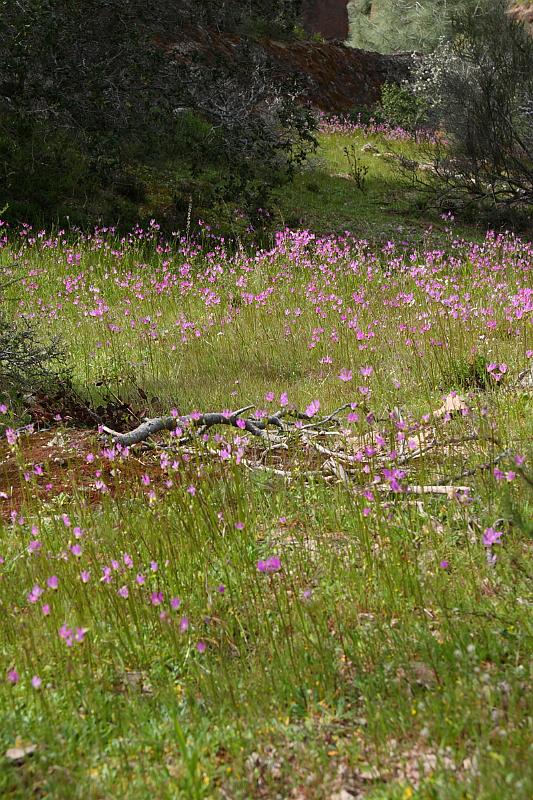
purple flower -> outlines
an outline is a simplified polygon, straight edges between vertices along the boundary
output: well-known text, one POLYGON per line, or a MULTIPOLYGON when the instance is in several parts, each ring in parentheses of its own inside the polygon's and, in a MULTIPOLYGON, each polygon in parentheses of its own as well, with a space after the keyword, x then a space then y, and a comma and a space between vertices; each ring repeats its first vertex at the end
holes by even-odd
POLYGON ((182 633, 186 632, 189 626, 189 621, 187 617, 182 617, 180 621, 179 628, 182 633))
POLYGON ((43 589, 38 585, 36 584, 31 591, 27 596, 27 601, 33 604, 37 602, 43 593, 43 589))
POLYGON ((47 584, 48 588, 53 589, 55 589, 54 590, 58 588, 58 579, 56 575, 49 577, 47 580, 47 584))
POLYGON ((152 592, 150 597, 152 605, 157 606, 161 604, 163 602, 164 596, 162 592, 152 592))
POLYGON ((275 573, 281 569, 281 563, 280 558, 275 556, 271 556, 265 560, 260 560, 257 564, 257 570, 262 573, 275 573))
POLYGON ((319 411, 320 407, 320 401, 318 400, 313 400, 307 407, 305 412, 307 417, 312 417, 319 411))
POLYGON ((449 565, 449 562, 446 560, 444 560, 440 562, 440 568, 445 570, 448 569, 449 565))
POLYGON ((40 677, 36 675, 34 675, 31 680, 32 687, 35 689, 39 689, 42 685, 42 681, 40 677))
POLYGON ((7 677, 8 682, 14 685, 19 682, 19 674, 16 669, 13 669, 9 671, 8 670, 7 677))
POLYGON ((75 640, 79 643, 83 642, 85 635, 86 634, 88 629, 86 628, 77 628, 75 634, 75 640))
POLYGON ((205 642, 201 641, 199 641, 196 646, 198 652, 202 654, 203 653, 205 652, 206 648, 206 646, 205 642))
POLYGON ((11 446, 15 445, 16 442, 18 437, 18 433, 14 430, 10 428, 6 428, 5 434, 8 444, 11 446))
POLYGON ((120 597, 124 598, 128 598, 129 596, 129 591, 128 587, 125 585, 120 588, 119 588, 117 592, 120 597))
POLYGON ((502 531, 497 531, 491 527, 488 527, 484 532, 482 541, 484 546, 488 548, 492 547, 494 544, 498 544, 503 533, 502 531))
POLYGON ((180 607, 181 603, 181 599, 177 597, 175 597, 170 600, 170 604, 172 609, 176 610, 180 607))
POLYGON ((58 635, 68 643, 72 636, 72 630, 65 624, 63 624, 60 628, 58 632, 58 635))

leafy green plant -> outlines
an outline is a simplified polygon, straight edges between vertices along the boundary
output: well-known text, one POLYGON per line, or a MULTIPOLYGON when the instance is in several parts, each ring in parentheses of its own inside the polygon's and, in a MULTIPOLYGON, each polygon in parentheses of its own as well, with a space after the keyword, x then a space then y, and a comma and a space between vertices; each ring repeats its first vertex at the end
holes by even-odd
POLYGON ((433 157, 436 180, 431 182, 441 206, 453 202, 458 208, 473 204, 478 207, 514 207, 532 212, 533 195, 533 41, 523 25, 509 15, 507 0, 479 0, 474 15, 465 12, 454 16, 453 35, 449 41, 442 42, 431 54, 419 57, 415 61, 413 91, 425 103, 434 126, 442 126, 446 132, 447 144, 439 147, 433 157))
POLYGON ((197 47, 194 59, 174 58, 166 47, 167 40, 182 42, 185 23, 213 23, 233 31, 247 15, 255 27, 268 28, 269 12, 278 28, 291 32, 299 11, 299 2, 279 2, 275 5, 250 0, 244 9, 238 4, 162 2, 155 15, 152 7, 137 0, 126 5, 116 0, 93 0, 87 5, 76 0, 70 3, 0 3, 0 205, 9 204, 8 215, 12 221, 63 222, 67 214, 75 223, 118 222, 129 224, 142 215, 147 186, 130 177, 149 169, 161 184, 169 186, 168 175, 177 163, 182 171, 205 172, 206 167, 221 174, 218 188, 244 207, 252 196, 265 198, 271 188, 289 180, 314 144, 314 116, 295 101, 299 92, 292 79, 282 80, 273 71, 268 57, 250 36, 241 36, 229 55, 223 48, 197 47))
POLYGON ((0 307, 0 398, 4 399, 16 397, 28 392, 50 388, 57 379, 57 371, 62 359, 62 353, 57 338, 50 342, 43 341, 34 328, 27 324, 20 323, 16 325, 8 321, 0 307))
POLYGON ((349 173, 355 183, 357 188, 363 193, 366 189, 366 178, 369 171, 369 168, 360 157, 357 152, 356 146, 352 144, 352 145, 344 147, 344 153, 348 163, 349 173))
POLYGON ((470 358, 463 356, 448 360, 443 367, 442 376, 442 387, 446 389, 486 389, 490 384, 490 375, 487 370, 488 360, 483 354, 477 354, 470 358))
POLYGON ((416 96, 409 86, 386 82, 382 87, 380 102, 376 108, 383 120, 392 126, 397 126, 409 131, 415 130, 426 120, 426 102, 421 98, 416 96))

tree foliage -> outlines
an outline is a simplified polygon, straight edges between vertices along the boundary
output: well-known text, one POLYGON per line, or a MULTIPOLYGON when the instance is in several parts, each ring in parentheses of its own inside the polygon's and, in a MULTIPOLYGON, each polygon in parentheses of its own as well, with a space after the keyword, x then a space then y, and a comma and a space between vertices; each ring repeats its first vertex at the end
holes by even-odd
POLYGON ((431 51, 442 37, 448 38, 451 34, 453 16, 463 9, 472 10, 476 5, 475 0, 351 0, 349 4, 350 28, 350 43, 355 47, 383 52, 416 51, 431 51))
POLYGON ((453 19, 453 36, 450 41, 441 43, 432 54, 418 58, 415 72, 414 93, 427 107, 435 125, 444 126, 449 143, 445 149, 437 155, 436 170, 443 196, 461 202, 467 199, 498 206, 511 205, 531 206, 533 202, 533 41, 523 26, 508 15, 506 0, 479 0, 476 13, 457 13, 453 19))
MULTIPOLYGON (((310 116, 302 112, 287 115, 287 102, 295 88, 275 77, 269 64, 245 38, 232 57, 198 49, 188 58, 175 58, 171 46, 187 41, 187 30, 203 25, 206 31, 235 30, 249 18, 268 13, 265 0, 248 0, 242 4, 205 0, 159 0, 130 0, 0 0, 0 164, 5 192, 0 203, 8 202, 17 217, 17 205, 48 217, 78 208, 90 217, 95 195, 100 195, 98 210, 107 215, 123 215, 128 205, 136 208, 145 190, 132 175, 142 166, 167 168, 176 154, 189 163, 201 160, 193 153, 186 154, 187 145, 199 146, 204 164, 207 155, 213 164, 221 161, 228 175, 224 182, 227 192, 252 180, 266 188, 290 173, 292 162, 302 156, 311 138, 310 116), (188 107, 208 124, 203 137, 194 136, 191 143, 176 141, 183 132, 176 110, 188 107)), ((270 6, 274 22, 289 31, 299 7, 297 0, 279 0, 270 6)))

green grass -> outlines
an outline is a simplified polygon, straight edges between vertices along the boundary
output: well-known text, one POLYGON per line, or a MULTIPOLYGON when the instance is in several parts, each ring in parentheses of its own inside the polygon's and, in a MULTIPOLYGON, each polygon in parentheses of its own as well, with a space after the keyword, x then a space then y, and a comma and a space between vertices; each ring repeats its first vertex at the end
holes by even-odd
MULTIPOLYGON (((434 239, 409 211, 409 198, 387 202, 399 184, 386 162, 374 158, 367 195, 332 173, 343 171, 342 136, 323 139, 324 168, 302 175, 284 199, 287 209, 318 231, 353 229, 377 243, 367 247, 353 239, 321 241, 286 236, 270 253, 230 252, 205 234, 202 244, 142 238, 14 238, 0 253, 0 263, 24 279, 5 290, 12 312, 32 320, 43 338, 61 333, 75 391, 94 406, 125 399, 135 414, 236 408, 250 404, 274 410, 283 391, 300 410, 319 398, 324 415, 351 401, 359 418, 341 416, 342 435, 315 439, 345 455, 360 453, 343 481, 327 473, 326 460, 295 432, 280 451, 220 429, 184 448, 167 435, 122 454, 60 407, 61 423, 34 398, 33 414, 42 430, 0 443, 0 605, 0 795, 4 798, 331 798, 364 797, 370 800, 527 800, 531 795, 531 642, 532 394, 518 376, 531 366, 530 247, 510 237, 460 243, 442 221, 434 239), (384 469, 400 467, 402 486, 468 485, 471 496, 389 491, 384 469), (433 415, 453 389, 463 393, 465 411, 440 420, 433 415), (491 527, 503 532, 491 564, 482 536, 491 527), (36 744, 35 753, 14 764, 4 754, 8 748, 36 744), (280 556, 281 570, 264 575, 256 565, 270 556, 280 556), (59 632, 62 626, 85 631, 69 646, 59 632), (27 598, 36 584, 45 591, 34 603, 27 598), (353 370, 352 381, 339 380, 340 370, 353 370), (237 448, 255 469, 238 463, 237 448), (20 680, 11 685, 7 674, 15 668, 20 680), (498 381, 492 364, 506 365, 498 381)), ((0 430, 21 426, 15 405, 0 417, 0 430)))
MULTIPOLYGON (((400 174, 396 162, 389 154, 428 164, 431 148, 408 140, 392 141, 379 134, 370 135, 356 130, 350 134, 320 134, 317 156, 311 159, 309 167, 290 184, 277 193, 279 223, 295 227, 306 227, 323 234, 350 231, 363 238, 381 241, 392 238, 420 241, 431 225, 435 235, 443 232, 446 226, 438 214, 428 206, 428 198, 410 178, 400 174), (358 190, 352 177, 344 149, 353 145, 363 165, 368 169, 365 191, 358 190), (370 142, 379 153, 363 152, 361 148, 370 142)), ((480 234, 473 226, 461 225, 456 233, 477 239, 480 234)))

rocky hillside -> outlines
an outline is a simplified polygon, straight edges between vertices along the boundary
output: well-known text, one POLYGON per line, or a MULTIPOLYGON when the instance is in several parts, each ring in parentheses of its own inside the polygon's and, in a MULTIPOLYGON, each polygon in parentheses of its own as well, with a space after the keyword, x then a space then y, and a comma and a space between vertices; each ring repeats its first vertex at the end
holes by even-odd
POLYGON ((303 23, 306 30, 310 33, 315 34, 320 34, 325 40, 332 40, 345 41, 348 37, 349 31, 348 8, 348 0, 305 0, 303 7, 303 23))
MULTIPOLYGON (((326 112, 338 113, 360 106, 373 104, 379 99, 381 87, 385 81, 401 81, 408 73, 409 55, 387 55, 350 48, 339 42, 280 41, 271 39, 262 39, 252 45, 266 54, 281 77, 293 76, 303 88, 303 98, 311 105, 326 112)), ((200 28, 188 32, 180 41, 166 45, 169 52, 179 60, 193 59, 198 56, 231 59, 243 40, 239 35, 200 28)))

